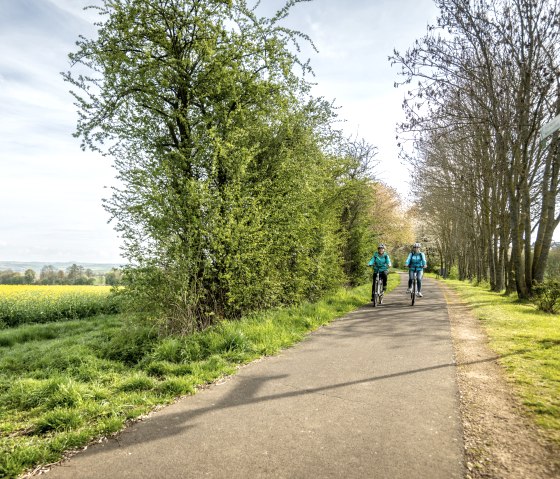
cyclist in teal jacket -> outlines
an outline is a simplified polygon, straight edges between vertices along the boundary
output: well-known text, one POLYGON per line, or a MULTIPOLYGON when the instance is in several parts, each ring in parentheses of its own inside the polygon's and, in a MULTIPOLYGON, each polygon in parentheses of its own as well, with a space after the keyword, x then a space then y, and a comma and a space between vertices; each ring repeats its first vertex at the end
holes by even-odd
POLYGON ((412 252, 408 256, 405 262, 405 266, 409 268, 409 273, 408 288, 407 292, 410 293, 415 272, 416 272, 417 282, 417 293, 419 297, 423 296, 421 292, 423 269, 427 267, 427 262, 424 253, 420 252, 421 243, 414 243, 412 252))
POLYGON ((386 291, 387 285, 387 276, 389 267, 391 267, 391 261, 389 255, 385 251, 385 244, 379 244, 377 251, 369 261, 368 266, 372 266, 374 271, 372 287, 372 300, 373 302, 374 291, 376 279, 379 273, 383 283, 383 291, 386 291))

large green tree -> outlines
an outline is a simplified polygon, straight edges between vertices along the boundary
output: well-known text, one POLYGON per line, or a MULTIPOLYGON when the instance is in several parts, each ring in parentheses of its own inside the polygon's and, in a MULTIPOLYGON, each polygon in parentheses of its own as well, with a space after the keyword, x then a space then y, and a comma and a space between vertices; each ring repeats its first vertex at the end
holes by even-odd
POLYGON ((304 0, 291 0, 272 18, 258 18, 243 0, 103 0, 97 39, 80 38, 77 52, 69 55, 76 68, 63 76, 73 84, 79 112, 77 132, 84 146, 113 156, 122 187, 116 188, 105 204, 124 240, 124 252, 129 261, 127 293, 145 310, 165 319, 165 325, 184 332, 207 325, 214 317, 235 316, 252 309, 313 298, 342 280, 336 209, 332 206, 338 173, 332 157, 323 153, 331 138, 329 125, 333 116, 329 103, 310 98, 308 85, 296 71, 308 68, 296 58, 297 41, 308 37, 280 26, 292 7, 304 0))

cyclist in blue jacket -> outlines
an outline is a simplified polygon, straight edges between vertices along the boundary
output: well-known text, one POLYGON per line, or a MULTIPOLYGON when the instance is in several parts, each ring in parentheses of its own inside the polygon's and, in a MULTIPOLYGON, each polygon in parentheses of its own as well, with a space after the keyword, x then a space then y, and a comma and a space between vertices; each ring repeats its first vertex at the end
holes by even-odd
POLYGON ((372 287, 372 300, 373 302, 374 291, 376 279, 379 273, 383 283, 383 291, 386 291, 387 285, 387 276, 389 267, 391 267, 391 261, 389 255, 385 251, 385 245, 382 243, 378 245, 377 251, 369 261, 368 266, 372 266, 374 271, 372 287))
POLYGON ((421 243, 414 243, 412 252, 408 256, 405 262, 405 266, 409 268, 409 276, 407 293, 411 293, 412 282, 416 271, 417 283, 417 293, 419 297, 423 296, 421 292, 423 269, 427 267, 427 262, 424 253, 420 252, 421 243))

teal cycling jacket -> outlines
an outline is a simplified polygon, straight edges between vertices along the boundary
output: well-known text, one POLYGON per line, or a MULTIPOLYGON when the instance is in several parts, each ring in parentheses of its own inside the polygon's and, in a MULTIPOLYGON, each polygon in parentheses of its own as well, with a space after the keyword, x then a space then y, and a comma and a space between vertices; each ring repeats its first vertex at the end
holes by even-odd
POLYGON ((391 265, 391 261, 389 255, 386 253, 379 255, 376 251, 373 256, 369 261, 368 266, 373 266, 375 272, 383 272, 388 270, 391 265))
POLYGON ((406 266, 412 269, 423 269, 427 264, 426 258, 423 252, 416 253, 410 252, 405 262, 405 266, 406 266))

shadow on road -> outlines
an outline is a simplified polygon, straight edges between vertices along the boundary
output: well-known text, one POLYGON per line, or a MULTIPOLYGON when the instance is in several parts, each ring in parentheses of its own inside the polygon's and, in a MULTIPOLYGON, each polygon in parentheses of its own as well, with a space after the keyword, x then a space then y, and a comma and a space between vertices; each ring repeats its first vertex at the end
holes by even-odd
MULTIPOLYGON (((316 394, 344 399, 342 389, 358 385, 374 384, 402 377, 420 375, 435 371, 498 360, 497 355, 462 364, 458 364, 449 360, 450 354, 439 364, 428 364, 437 357, 431 354, 438 343, 448 344, 449 324, 447 314, 433 314, 447 309, 443 294, 429 279, 425 283, 425 297, 412 309, 403 284, 387 295, 385 304, 378 308, 365 306, 322 328, 309 335, 304 341, 319 341, 306 348, 298 348, 297 356, 275 357, 279 361, 289 361, 281 366, 283 370, 290 371, 290 361, 299 362, 317 349, 331 351, 330 347, 336 344, 338 355, 328 359, 335 363, 359 340, 360 345, 367 348, 374 344, 395 343, 382 351, 390 351, 394 358, 405 357, 406 353, 393 354, 394 350, 419 343, 423 344, 423 351, 431 352, 424 359, 424 366, 416 356, 408 363, 398 359, 389 367, 385 364, 385 374, 370 375, 372 367, 364 368, 364 378, 329 383, 328 368, 321 379, 328 383, 309 387, 294 386, 289 384, 290 373, 256 375, 252 376, 247 372, 233 377, 226 382, 222 391, 214 389, 215 395, 192 397, 177 405, 165 409, 146 421, 135 424, 104 444, 89 448, 84 454, 91 455, 109 452, 123 447, 153 442, 175 436, 195 427, 213 413, 223 410, 230 410, 235 414, 234 410, 241 407, 316 394), (401 371, 386 372, 401 367, 401 371), (411 363, 419 366, 411 368, 411 363), (271 393, 271 387, 277 390, 271 393), (269 388, 268 393, 262 391, 269 388)), ((254 410, 247 410, 236 414, 255 414, 254 410)), ((426 378, 422 378, 410 384, 422 384, 426 378)), ((523 354, 523 350, 511 354, 523 354)), ((221 388, 220 384, 212 388, 221 388)), ((190 445, 184 444, 186 450, 190 445)), ((360 374, 359 368, 355 377, 360 374)))
MULTIPOLYGON (((105 453, 111 450, 126 446, 154 441, 181 434, 185 431, 196 427, 195 419, 199 419, 206 414, 225 409, 234 409, 243 406, 313 394, 321 394, 325 395, 338 389, 361 384, 372 383, 404 376, 424 373, 430 371, 447 368, 496 361, 499 356, 494 356, 482 359, 463 363, 448 363, 383 375, 370 377, 358 380, 338 383, 314 388, 301 389, 262 396, 257 395, 265 384, 271 381, 280 381, 290 376, 285 374, 263 377, 247 377, 239 378, 239 383, 224 397, 210 406, 158 416, 154 420, 137 424, 111 439, 101 447, 95 447, 88 449, 87 454, 105 453), (137 428, 142 428, 141 433, 137 428)), ((527 351, 518 351, 509 355, 522 354, 527 351)), ((287 386, 283 382, 281 386, 287 386)))

